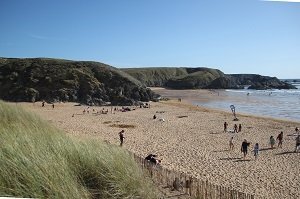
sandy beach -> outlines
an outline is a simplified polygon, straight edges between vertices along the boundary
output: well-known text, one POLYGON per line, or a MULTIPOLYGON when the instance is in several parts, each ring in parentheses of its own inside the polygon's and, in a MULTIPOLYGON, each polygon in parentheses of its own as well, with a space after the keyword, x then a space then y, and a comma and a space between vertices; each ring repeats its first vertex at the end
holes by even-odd
MULTIPOLYGON (((77 137, 104 140, 112 144, 119 145, 118 133, 124 128, 125 139, 123 147, 143 157, 150 153, 158 154, 162 161, 162 166, 189 174, 198 178, 208 180, 213 183, 230 187, 247 193, 251 193, 264 198, 300 198, 300 183, 300 153, 293 153, 295 146, 295 126, 300 127, 300 123, 246 115, 237 115, 239 121, 234 123, 232 113, 190 105, 187 101, 170 100, 165 102, 151 102, 150 108, 135 107, 135 110, 126 112, 115 111, 111 112, 111 107, 94 107, 78 106, 74 103, 56 103, 54 110, 49 103, 43 108, 40 102, 33 103, 18 103, 17 106, 22 106, 26 109, 36 113, 52 124, 64 130, 69 134, 77 137), (284 133, 283 148, 278 148, 270 149, 269 142, 270 135, 276 137, 282 130, 284 133), (235 123, 242 125, 242 131, 234 134, 222 131, 225 120, 229 124, 228 129, 232 130, 235 123), (244 139, 251 143, 247 158, 243 161, 241 150, 241 144, 244 139), (256 161, 252 151, 255 143, 259 143, 261 151, 256 161), (234 136, 234 149, 229 151, 229 139, 234 136), (104 108, 109 110, 107 114, 96 114, 104 108), (155 113, 158 119, 152 119, 155 113), (90 111, 84 113, 84 109, 90 111)), ((209 96, 211 91, 200 91, 204 97, 209 96)))

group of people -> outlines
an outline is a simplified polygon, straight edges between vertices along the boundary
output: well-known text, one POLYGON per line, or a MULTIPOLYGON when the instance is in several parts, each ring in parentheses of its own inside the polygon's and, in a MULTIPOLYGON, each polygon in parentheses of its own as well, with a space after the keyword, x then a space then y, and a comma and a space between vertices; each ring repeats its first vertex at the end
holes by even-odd
MULTIPOLYGON (((239 124, 240 125, 234 124, 233 129, 233 133, 237 133, 242 131, 242 126, 243 125, 239 124)), ((228 123, 226 122, 224 122, 224 132, 228 132, 228 123)))
MULTIPOLYGON (((270 148, 273 149, 275 148, 276 141, 278 141, 278 148, 282 148, 283 138, 283 132, 281 131, 278 135, 276 139, 272 136, 270 136, 269 145, 270 143, 270 148)), ((241 151, 243 154, 243 158, 245 159, 248 153, 248 149, 251 143, 244 139, 241 146, 241 151)), ((296 130, 296 144, 294 153, 295 152, 299 152, 300 150, 300 139, 299 130, 296 126, 295 132, 296 130)), ((256 142, 253 148, 253 152, 255 159, 257 159, 260 149, 258 142, 257 144, 256 142)), ((234 146, 233 142, 234 138, 235 137, 231 137, 229 141, 229 149, 232 150, 233 150, 234 146)))

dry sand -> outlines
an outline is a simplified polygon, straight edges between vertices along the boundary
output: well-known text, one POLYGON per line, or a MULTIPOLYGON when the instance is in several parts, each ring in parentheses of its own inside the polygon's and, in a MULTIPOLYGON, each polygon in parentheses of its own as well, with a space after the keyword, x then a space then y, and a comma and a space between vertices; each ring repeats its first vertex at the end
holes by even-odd
MULTIPOLYGON (((150 153, 158 154, 162 159, 162 166, 189 174, 198 178, 208 180, 213 183, 230 187, 248 193, 256 194, 265 198, 300 198, 300 153, 293 153, 295 144, 294 128, 300 124, 295 122, 275 120, 270 118, 266 118, 243 115, 236 115, 240 120, 234 123, 232 113, 188 105, 186 102, 168 101, 167 102, 151 103, 151 108, 142 108, 136 107, 136 110, 127 112, 116 112, 112 114, 109 107, 104 108, 109 110, 108 114, 95 114, 96 111, 100 111, 103 107, 89 107, 90 114, 82 113, 88 106, 77 106, 73 103, 66 103, 56 104, 54 110, 48 103, 45 107, 41 107, 41 103, 21 103, 25 108, 36 113, 54 125, 64 130, 69 134, 81 137, 89 137, 96 139, 105 140, 113 144, 119 145, 118 133, 121 129, 125 129, 125 141, 123 147, 143 157, 150 153), (269 149, 269 138, 272 134, 276 138, 280 131, 284 132, 283 148, 269 149), (235 123, 243 125, 242 132, 235 134, 223 132, 223 124, 226 120, 231 130, 235 123), (245 138, 251 143, 249 153, 245 162, 240 151, 241 144, 245 138), (261 150, 258 159, 254 160, 252 149, 257 141, 260 145, 261 150), (229 152, 229 138, 234 135, 234 150, 229 152), (129 125, 128 128, 120 128, 119 125, 129 125), (155 113, 158 119, 152 118, 155 113), (164 122, 158 120, 164 118, 164 122)), ((208 95, 210 91, 202 91, 203 95, 208 95)))

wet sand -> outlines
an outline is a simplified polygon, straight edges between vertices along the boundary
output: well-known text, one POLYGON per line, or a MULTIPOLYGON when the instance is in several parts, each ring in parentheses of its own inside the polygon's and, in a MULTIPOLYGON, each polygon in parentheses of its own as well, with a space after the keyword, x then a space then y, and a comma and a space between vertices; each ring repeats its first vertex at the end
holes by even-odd
MULTIPOLYGON (((136 107, 135 111, 123 112, 116 111, 112 114, 109 106, 103 108, 108 109, 108 114, 97 114, 103 107, 90 107, 88 113, 83 114, 83 110, 88 106, 77 106, 73 103, 64 103, 56 104, 54 109, 47 103, 45 107, 41 107, 41 103, 19 103, 18 105, 36 113, 46 120, 70 134, 82 138, 88 138, 104 140, 112 144, 119 145, 118 133, 123 129, 125 130, 125 139, 123 147, 143 157, 150 153, 158 154, 162 161, 162 166, 187 173, 198 178, 208 180, 213 183, 230 187, 247 193, 251 193, 266 198, 300 198, 300 183, 300 153, 294 153, 295 141, 294 130, 296 126, 300 127, 300 123, 237 114, 239 121, 234 123, 232 113, 190 105, 185 99, 181 102, 174 100, 164 102, 152 103, 149 109, 136 107), (272 134, 276 138, 280 131, 284 132, 283 148, 269 149, 269 138, 272 134), (240 150, 241 144, 244 138, 251 142, 248 157, 244 160, 240 150), (242 124, 242 131, 236 134, 223 132, 223 125, 225 121, 229 124, 228 128, 232 130, 234 124, 242 124), (261 149, 258 159, 255 160, 252 152, 254 144, 258 142, 261 149), (229 151, 229 139, 234 136, 234 149, 229 151), (152 118, 155 113, 158 119, 152 118), (159 120, 163 118, 164 122, 159 120)), ((212 91, 203 90, 200 94, 209 99, 212 91)))

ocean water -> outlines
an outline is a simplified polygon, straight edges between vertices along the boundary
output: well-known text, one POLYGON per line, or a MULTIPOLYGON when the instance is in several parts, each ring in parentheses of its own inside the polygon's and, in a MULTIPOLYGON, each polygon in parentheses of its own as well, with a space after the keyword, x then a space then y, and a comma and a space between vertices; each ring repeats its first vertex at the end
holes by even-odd
POLYGON ((243 113, 261 116, 265 116, 280 119, 290 120, 300 122, 300 82, 291 83, 299 89, 284 90, 286 89, 276 90, 278 89, 266 90, 252 90, 248 89, 230 90, 215 90, 214 93, 218 93, 210 100, 201 100, 193 99, 192 103, 197 105, 201 105, 207 107, 220 109, 228 111, 231 111, 230 104, 235 106, 236 113, 243 113))

